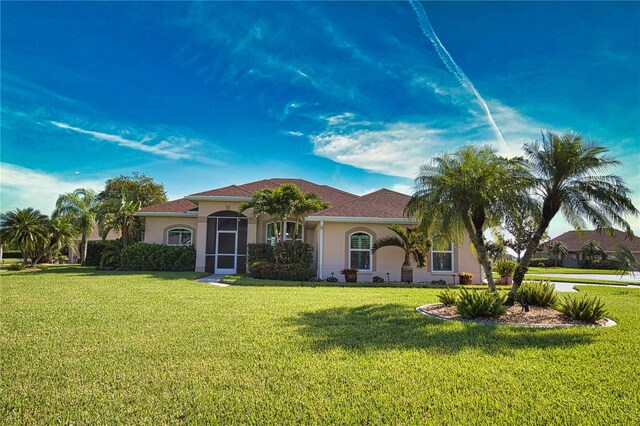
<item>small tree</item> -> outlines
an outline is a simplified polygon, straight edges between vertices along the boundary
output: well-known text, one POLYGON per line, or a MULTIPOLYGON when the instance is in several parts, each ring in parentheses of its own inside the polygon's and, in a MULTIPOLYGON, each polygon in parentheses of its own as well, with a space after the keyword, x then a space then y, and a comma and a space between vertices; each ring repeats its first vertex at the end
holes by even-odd
POLYGON ((426 266, 430 242, 425 232, 417 228, 407 228, 396 225, 392 225, 387 228, 396 234, 379 239, 373 243, 371 251, 374 253, 382 247, 398 247, 404 250, 404 259, 401 271, 401 282, 413 282, 413 268, 411 264, 412 257, 418 266, 423 269, 426 266))
POLYGON ((140 202, 132 198, 128 194, 124 193, 119 200, 112 199, 103 201, 100 205, 97 218, 99 225, 100 234, 103 240, 107 237, 108 233, 112 230, 118 230, 121 234, 122 248, 128 247, 129 240, 136 226, 137 220, 136 213, 140 207, 140 202))
POLYGON ((581 247, 581 253, 583 257, 589 261, 592 261, 599 257, 601 257, 604 255, 604 251, 599 243, 595 240, 590 240, 581 247))
POLYGON ((7 213, 0 214, 0 238, 4 244, 15 244, 23 254, 23 263, 26 264, 29 257, 43 244, 47 237, 48 229, 48 218, 38 210, 32 208, 16 209, 7 213))
POLYGON ((80 188, 70 193, 61 194, 56 201, 56 207, 52 215, 55 218, 60 218, 71 224, 81 236, 80 253, 81 263, 85 263, 87 254, 88 238, 95 226, 99 202, 97 195, 93 190, 80 188))
POLYGON ((568 255, 568 250, 565 244, 561 241, 553 241, 548 246, 548 252, 555 260, 555 266, 558 267, 558 260, 568 255))

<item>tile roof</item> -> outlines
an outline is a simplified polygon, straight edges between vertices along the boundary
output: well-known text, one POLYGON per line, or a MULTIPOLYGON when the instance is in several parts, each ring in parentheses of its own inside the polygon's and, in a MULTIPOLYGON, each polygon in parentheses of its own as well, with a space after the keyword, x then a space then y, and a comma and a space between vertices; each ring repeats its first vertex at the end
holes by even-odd
POLYGON ((268 188, 274 188, 286 183, 296 184, 303 192, 312 192, 316 194, 325 201, 333 205, 341 204, 359 197, 355 195, 326 185, 320 185, 301 179, 277 178, 272 178, 248 183, 240 185, 232 185, 193 194, 189 196, 227 196, 250 197, 256 192, 261 189, 268 188))
POLYGON ((180 213, 184 213, 190 211, 197 211, 198 205, 190 201, 185 198, 176 200, 170 201, 145 207, 140 210, 140 212, 157 212, 180 213))
POLYGON ((411 197, 407 195, 386 189, 382 189, 377 191, 361 196, 342 204, 334 206, 308 216, 311 218, 315 216, 349 217, 386 218, 404 218, 404 209, 411 197))
POLYGON ((634 252, 640 252, 640 238, 629 239, 624 232, 618 230, 614 230, 614 239, 612 240, 606 233, 595 230, 585 231, 583 236, 578 235, 577 231, 568 231, 551 240, 551 242, 558 241, 562 241, 567 247, 568 251, 573 252, 579 252, 584 244, 591 240, 597 241, 605 252, 614 252, 617 248, 618 244, 623 244, 629 247, 630 250, 634 252))

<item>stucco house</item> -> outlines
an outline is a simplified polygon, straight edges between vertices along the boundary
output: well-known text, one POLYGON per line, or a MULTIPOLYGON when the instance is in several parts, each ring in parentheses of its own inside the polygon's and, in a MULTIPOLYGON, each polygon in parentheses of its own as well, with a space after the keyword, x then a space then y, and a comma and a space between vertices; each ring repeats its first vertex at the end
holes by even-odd
MULTIPOLYGON (((239 213, 239 204, 250 200, 255 191, 265 188, 273 188, 286 183, 296 184, 303 192, 314 192, 330 205, 327 209, 307 216, 295 237, 312 245, 314 249, 313 268, 319 278, 327 278, 333 274, 342 281, 339 271, 345 268, 358 268, 358 281, 371 281, 375 275, 398 282, 404 257, 401 248, 385 247, 372 254, 370 248, 375 240, 394 233, 386 228, 392 224, 411 226, 415 223, 403 216, 403 209, 411 197, 385 188, 362 196, 358 196, 326 185, 320 185, 305 180, 273 178, 237 185, 232 185, 189 195, 184 198, 142 208, 137 214, 144 219, 144 242, 172 245, 194 245, 196 249, 196 271, 220 274, 243 273, 247 272, 247 243, 275 243, 273 219, 266 217, 252 218, 249 212, 239 213)), ((472 254, 467 240, 460 244, 438 245, 438 249, 433 249, 426 269, 414 267, 414 281, 428 281, 442 279, 452 283, 454 273, 467 272, 474 274, 474 281, 480 281, 480 265, 472 254)), ((287 222, 286 239, 294 239, 294 222, 287 222)))

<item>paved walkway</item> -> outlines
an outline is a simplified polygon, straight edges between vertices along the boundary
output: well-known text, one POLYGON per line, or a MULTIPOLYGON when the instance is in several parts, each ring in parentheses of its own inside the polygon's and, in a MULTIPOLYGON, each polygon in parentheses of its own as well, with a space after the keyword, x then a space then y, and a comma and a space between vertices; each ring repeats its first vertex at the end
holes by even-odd
POLYGON ((578 291, 574 289, 574 286, 583 286, 606 287, 612 287, 622 289, 626 289, 630 288, 635 289, 640 289, 640 285, 625 285, 627 286, 615 285, 596 284, 578 283, 556 282, 551 280, 552 283, 555 284, 555 287, 558 292, 574 292, 578 291))
POLYGON ((214 274, 195 280, 198 282, 221 287, 228 287, 229 285, 230 284, 221 283, 220 280, 226 275, 222 274, 214 274))
POLYGON ((636 282, 640 284, 640 274, 637 273, 633 275, 624 275, 622 278, 618 273, 617 275, 611 274, 564 274, 542 273, 536 273, 532 275, 543 276, 551 278, 555 277, 560 278, 580 278, 602 280, 616 281, 627 282, 636 282))

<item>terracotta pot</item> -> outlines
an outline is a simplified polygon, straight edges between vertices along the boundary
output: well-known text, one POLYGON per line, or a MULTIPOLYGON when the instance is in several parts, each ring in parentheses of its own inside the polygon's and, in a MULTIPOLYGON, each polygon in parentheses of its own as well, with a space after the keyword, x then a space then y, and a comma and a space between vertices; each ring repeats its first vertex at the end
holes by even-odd
POLYGON ((460 277, 459 281, 461 285, 468 285, 472 284, 472 278, 466 277, 460 277))
POLYGON ((353 282, 353 283, 357 282, 357 273, 352 273, 354 274, 345 274, 345 281, 348 282, 353 282))

